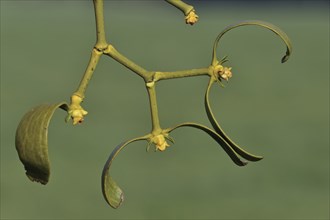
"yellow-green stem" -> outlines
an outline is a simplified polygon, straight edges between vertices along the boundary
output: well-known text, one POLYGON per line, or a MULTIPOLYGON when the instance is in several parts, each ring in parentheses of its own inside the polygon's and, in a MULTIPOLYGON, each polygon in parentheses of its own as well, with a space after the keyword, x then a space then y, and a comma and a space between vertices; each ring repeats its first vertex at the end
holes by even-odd
POLYGON ((185 3, 180 0, 166 0, 166 1, 180 10, 186 15, 188 15, 190 11, 191 11, 195 8, 194 7, 185 3))
POLYGON ((95 48, 99 49, 97 50, 102 50, 106 48, 107 46, 106 38, 105 33, 104 23, 103 6, 103 0, 93 0, 95 13, 96 25, 97 41, 95 45, 95 48))
POLYGON ((209 68, 202 68, 198 69, 195 69, 179 71, 169 72, 155 72, 154 75, 153 79, 154 81, 158 81, 166 79, 172 79, 176 78, 189 77, 203 75, 209 75, 209 68))
POLYGON ((103 51, 103 53, 111 57, 120 63, 125 66, 129 69, 136 73, 143 78, 146 82, 149 81, 150 81, 151 75, 148 71, 138 65, 132 61, 130 60, 119 52, 111 45, 109 44, 106 50, 103 51))
POLYGON ((100 57, 102 54, 103 53, 94 48, 92 51, 91 57, 88 65, 85 72, 83 77, 77 90, 74 94, 78 95, 79 96, 83 99, 84 98, 86 89, 91 78, 93 74, 98 62, 100 57))
POLYGON ((152 124, 152 132, 153 134, 157 134, 161 132, 162 128, 161 130, 159 119, 157 101, 156 96, 155 83, 153 82, 149 83, 147 83, 147 91, 148 91, 150 107, 152 124))

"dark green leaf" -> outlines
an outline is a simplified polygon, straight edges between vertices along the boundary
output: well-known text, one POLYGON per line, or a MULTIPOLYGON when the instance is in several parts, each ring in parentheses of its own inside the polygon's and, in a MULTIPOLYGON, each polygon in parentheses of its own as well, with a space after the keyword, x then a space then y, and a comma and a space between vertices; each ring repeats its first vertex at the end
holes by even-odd
POLYGON ((264 157, 254 155, 247 152, 241 148, 228 137, 218 123, 213 114, 211 107, 209 103, 209 92, 211 87, 213 83, 214 82, 212 78, 211 78, 206 91, 205 98, 205 106, 208 118, 209 118, 210 122, 217 133, 231 146, 233 150, 245 159, 251 161, 258 161, 262 159, 264 157))
POLYGON ((120 144, 113 150, 106 163, 104 166, 102 174, 102 192, 105 199, 110 206, 116 209, 117 208, 121 205, 124 199, 124 194, 122 190, 121 189, 112 178, 109 173, 109 170, 112 163, 114 159, 123 148, 129 144, 136 141, 142 140, 146 140, 149 136, 143 136, 145 137, 141 137, 129 140, 120 144))
POLYGON ((49 123, 56 109, 60 108, 66 111, 68 110, 67 104, 63 102, 56 104, 44 104, 36 107, 26 113, 20 122, 16 131, 15 143, 18 154, 20 159, 24 165, 26 173, 30 180, 39 182, 45 184, 48 182, 50 173, 50 164, 48 154, 48 129, 49 123))
POLYGON ((164 130, 169 133, 174 130, 180 127, 191 127, 196 128, 203 131, 213 138, 225 151, 229 156, 232 160, 233 162, 239 166, 244 166, 248 163, 246 161, 242 161, 239 157, 239 156, 225 140, 219 135, 215 132, 209 128, 205 126, 196 123, 192 123, 188 122, 189 123, 183 123, 171 128, 164 130))
POLYGON ((218 44, 219 41, 224 34, 234 28, 247 25, 253 25, 260 26, 266 28, 270 30, 279 36, 284 42, 286 46, 286 53, 281 60, 282 63, 286 62, 289 58, 289 57, 292 52, 292 45, 289 38, 284 31, 283 31, 278 27, 270 23, 262 21, 256 20, 245 20, 247 21, 242 21, 238 23, 234 24, 231 25, 225 28, 217 37, 214 43, 213 50, 212 65, 213 63, 214 65, 217 60, 216 51, 218 44))

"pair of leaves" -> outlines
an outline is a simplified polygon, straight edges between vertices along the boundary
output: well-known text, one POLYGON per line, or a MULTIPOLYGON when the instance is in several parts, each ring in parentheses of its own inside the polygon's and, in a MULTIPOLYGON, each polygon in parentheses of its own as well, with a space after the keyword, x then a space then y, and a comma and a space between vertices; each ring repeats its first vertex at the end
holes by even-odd
MULTIPOLYGON (((215 140, 223 149, 229 156, 236 165, 240 166, 244 166, 248 163, 242 160, 240 156, 247 160, 252 161, 257 161, 262 159, 262 157, 251 154, 245 151, 236 144, 225 134, 221 128, 213 115, 209 102, 209 97, 208 99, 210 88, 214 81, 211 79, 208 85, 207 90, 205 96, 205 106, 207 114, 212 125, 215 131, 203 125, 189 122, 180 124, 174 127, 166 129, 162 132, 166 133, 170 133, 175 130, 182 127, 190 127, 198 129, 203 131, 215 140)), ((110 167, 113 161, 120 151, 129 144, 138 141, 143 140, 147 140, 150 135, 145 136, 129 140, 120 144, 113 150, 106 163, 103 170, 102 175, 102 192, 105 199, 110 206, 114 208, 118 208, 122 203, 124 199, 124 194, 122 190, 113 179, 110 175, 110 167)))
MULTIPOLYGON (((124 194, 122 190, 113 179, 110 175, 110 167, 113 161, 120 151, 129 144, 141 140, 147 140, 149 136, 141 137, 129 140, 120 144, 113 150, 106 163, 103 170, 102 175, 102 192, 105 199, 110 206, 114 208, 118 208, 122 203, 124 199, 124 194)), ((190 127, 198 129, 203 131, 215 140, 224 150, 229 156, 236 165, 240 166, 244 166, 248 163, 242 160, 241 160, 240 156, 248 160, 253 161, 257 161, 263 158, 261 157, 252 155, 241 149, 237 145, 232 142, 228 142, 220 135, 216 132, 209 128, 203 125, 195 123, 187 122, 178 125, 172 128, 166 129, 164 131, 165 133, 169 133, 181 127, 190 127)))

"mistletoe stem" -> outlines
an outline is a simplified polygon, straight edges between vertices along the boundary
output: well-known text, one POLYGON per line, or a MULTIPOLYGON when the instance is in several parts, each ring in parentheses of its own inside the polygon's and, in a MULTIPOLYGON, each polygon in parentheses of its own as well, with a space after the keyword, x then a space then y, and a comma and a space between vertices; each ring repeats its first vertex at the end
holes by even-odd
POLYGON ((151 133, 155 134, 159 134, 162 130, 160 126, 158 111, 158 107, 157 103, 155 86, 155 82, 150 82, 145 84, 148 92, 149 98, 150 107, 152 123, 152 131, 151 133))
POLYGON ((154 81, 158 81, 166 79, 172 79, 177 78, 190 77, 202 75, 210 75, 209 70, 209 68, 200 68, 198 69, 193 69, 180 71, 168 72, 154 72, 154 78, 153 76, 154 81))
POLYGON ((167 0, 165 1, 179 9, 180 10, 186 15, 188 15, 190 11, 194 10, 194 7, 190 5, 189 5, 184 2, 180 0, 167 0))
POLYGON ((94 8, 95 11, 96 27, 97 41, 94 47, 101 51, 106 48, 107 48, 106 36, 105 35, 104 21, 104 17, 103 13, 104 9, 103 4, 103 0, 93 0, 94 8))
POLYGON ((110 44, 109 44, 105 50, 103 52, 104 54, 109 56, 129 69, 137 74, 143 78, 146 82, 150 80, 151 74, 146 70, 129 59, 118 51, 110 44))
POLYGON ((76 92, 74 94, 84 99, 86 89, 92 76, 102 53, 103 52, 101 52, 94 48, 92 51, 91 57, 88 65, 86 69, 83 77, 76 92))

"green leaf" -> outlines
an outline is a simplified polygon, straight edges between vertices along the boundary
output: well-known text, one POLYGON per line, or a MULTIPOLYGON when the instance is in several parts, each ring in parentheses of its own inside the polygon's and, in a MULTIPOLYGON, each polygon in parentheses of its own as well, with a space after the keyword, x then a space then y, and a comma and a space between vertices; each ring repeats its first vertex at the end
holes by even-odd
POLYGON ((50 173, 50 164, 48 154, 48 129, 49 123, 56 109, 60 108, 66 111, 68 110, 68 105, 64 102, 56 104, 46 104, 40 105, 34 108, 24 115, 20 122, 16 131, 15 143, 16 147, 19 157, 25 168, 26 174, 31 181, 36 181, 46 185, 48 181, 50 173))
POLYGON ((224 34, 232 29, 242 26, 251 25, 261 26, 270 30, 280 37, 284 42, 286 46, 286 53, 281 60, 282 63, 286 62, 289 58, 289 57, 292 52, 292 45, 289 38, 284 31, 283 31, 278 27, 270 23, 258 20, 245 20, 247 21, 242 21, 238 23, 234 24, 231 25, 225 28, 217 37, 214 43, 213 50, 212 60, 212 64, 214 64, 217 62, 217 58, 216 51, 219 41, 224 34))
POLYGON ((205 126, 200 124, 187 122, 188 123, 183 123, 176 126, 175 127, 164 130, 164 131, 169 133, 178 128, 183 127, 191 127, 196 128, 203 131, 213 138, 224 150, 229 156, 235 164, 239 166, 243 166, 247 165, 247 162, 246 161, 242 161, 239 156, 227 142, 218 134, 209 128, 205 126))
POLYGON ((111 164, 115 158, 124 147, 133 142, 141 140, 145 140, 150 136, 142 136, 144 137, 140 137, 133 139, 129 140, 120 144, 113 150, 105 164, 103 169, 102 176, 102 192, 105 199, 110 206, 116 209, 117 208, 121 205, 124 199, 124 194, 122 190, 111 177, 109 172, 111 164))
POLYGON ((210 122, 217 133, 231 146, 233 150, 245 159, 251 161, 258 161, 262 159, 263 159, 263 157, 254 155, 250 153, 249 153, 241 148, 228 137, 218 123, 213 114, 211 107, 209 103, 209 92, 214 80, 211 78, 208 85, 205 95, 205 101, 204 101, 207 114, 208 118, 209 118, 210 122))

